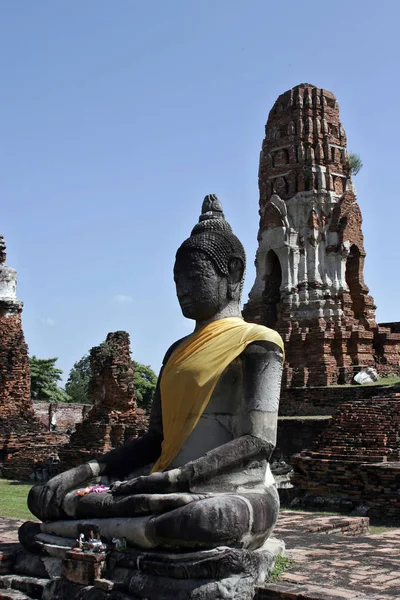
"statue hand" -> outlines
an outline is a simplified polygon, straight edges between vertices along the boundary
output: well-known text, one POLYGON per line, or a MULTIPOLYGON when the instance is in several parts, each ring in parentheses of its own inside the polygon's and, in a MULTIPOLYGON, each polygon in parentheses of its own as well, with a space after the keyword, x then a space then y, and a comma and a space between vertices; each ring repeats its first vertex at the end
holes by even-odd
POLYGON ((28 506, 32 513, 38 518, 42 520, 55 520, 67 518, 62 506, 64 498, 67 493, 75 488, 87 483, 87 482, 100 474, 102 469, 102 465, 93 459, 89 462, 64 472, 54 477, 45 484, 39 485, 35 485, 30 491, 28 497, 28 506))
POLYGON ((179 468, 164 472, 154 473, 148 476, 141 476, 128 481, 116 482, 110 486, 110 490, 113 495, 121 495, 140 494, 144 493, 148 494, 165 493, 169 493, 187 490, 187 485, 178 477, 182 474, 179 468))

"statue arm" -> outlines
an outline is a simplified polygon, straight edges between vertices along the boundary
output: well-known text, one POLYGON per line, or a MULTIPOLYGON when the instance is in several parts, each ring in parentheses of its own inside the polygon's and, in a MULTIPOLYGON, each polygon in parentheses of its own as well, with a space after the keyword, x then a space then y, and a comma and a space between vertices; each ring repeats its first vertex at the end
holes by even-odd
POLYGON ((191 487, 224 472, 229 472, 231 469, 246 463, 253 458, 268 460, 275 446, 278 409, 283 362, 283 353, 277 345, 269 342, 254 342, 242 353, 243 377, 243 405, 240 414, 236 416, 235 427, 238 436, 233 440, 209 451, 205 455, 178 468, 118 484, 113 489, 113 494, 150 493, 181 491, 189 491, 191 487))

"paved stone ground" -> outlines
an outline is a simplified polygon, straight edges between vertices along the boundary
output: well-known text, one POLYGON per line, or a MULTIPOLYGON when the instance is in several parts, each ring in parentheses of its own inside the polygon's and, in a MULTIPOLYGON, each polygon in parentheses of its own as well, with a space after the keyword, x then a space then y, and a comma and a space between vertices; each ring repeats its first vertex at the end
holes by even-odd
MULTIPOLYGON (((278 583, 264 586, 258 590, 257 599, 314 600, 400 600, 400 529, 374 535, 351 535, 355 532, 365 530, 366 520, 362 518, 328 516, 312 513, 286 511, 281 513, 274 534, 285 541, 288 557, 296 561, 283 574, 278 583)), ((22 521, 0 517, 0 542, 9 543, 18 541, 17 530, 22 521)))
POLYGON ((9 543, 18 542, 18 529, 20 525, 24 522, 23 520, 13 519, 12 518, 0 517, 0 543, 9 543))
POLYGON ((360 518, 324 516, 311 513, 281 512, 274 535, 284 539, 288 557, 296 561, 283 574, 278 583, 267 585, 264 590, 260 590, 257 598, 274 599, 282 598, 294 600, 400 600, 400 529, 373 535, 348 535, 352 530, 351 521, 357 529, 357 522, 360 518), (345 533, 337 533, 338 529, 345 533))

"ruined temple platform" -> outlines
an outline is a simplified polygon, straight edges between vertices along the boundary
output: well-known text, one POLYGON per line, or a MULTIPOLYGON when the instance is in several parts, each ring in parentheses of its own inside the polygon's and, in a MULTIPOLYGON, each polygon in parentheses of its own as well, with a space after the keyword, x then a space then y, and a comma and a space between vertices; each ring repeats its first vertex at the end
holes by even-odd
MULTIPOLYGON (((255 600, 398 600, 400 596, 400 529, 372 535, 368 534, 368 519, 363 517, 331 516, 308 512, 281 511, 274 534, 285 542, 287 556, 295 561, 282 575, 278 582, 265 584, 257 589, 255 600)), ((13 542, 17 542, 17 528, 20 522, 14 519, 0 518, 0 550, 13 542)), ((18 595, 30 598, 17 590, 27 584, 22 577, 17 577, 13 589, 0 589, 0 600, 12 599, 18 595)))

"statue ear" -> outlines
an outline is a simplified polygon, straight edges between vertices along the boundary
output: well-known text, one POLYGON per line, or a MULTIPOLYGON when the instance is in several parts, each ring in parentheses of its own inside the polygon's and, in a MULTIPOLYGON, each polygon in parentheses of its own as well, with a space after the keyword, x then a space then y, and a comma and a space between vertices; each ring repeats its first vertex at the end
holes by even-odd
POLYGON ((244 274, 244 266, 243 261, 239 258, 231 258, 228 263, 228 269, 231 281, 231 283, 236 284, 242 281, 244 274))

